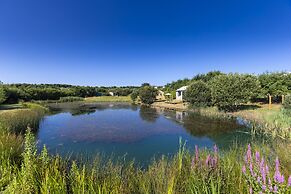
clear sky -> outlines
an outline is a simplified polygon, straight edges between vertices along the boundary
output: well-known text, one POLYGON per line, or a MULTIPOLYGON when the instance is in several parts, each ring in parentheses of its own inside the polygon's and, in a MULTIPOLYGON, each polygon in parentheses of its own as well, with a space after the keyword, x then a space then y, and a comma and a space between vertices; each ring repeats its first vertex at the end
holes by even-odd
POLYGON ((37 0, 0 0, 0 80, 6 83, 62 83, 82 85, 139 85, 144 82, 149 82, 156 85, 161 85, 180 78, 191 77, 196 74, 214 70, 220 70, 226 72, 239 72, 258 73, 269 71, 291 70, 291 0, 163 0, 37 0))

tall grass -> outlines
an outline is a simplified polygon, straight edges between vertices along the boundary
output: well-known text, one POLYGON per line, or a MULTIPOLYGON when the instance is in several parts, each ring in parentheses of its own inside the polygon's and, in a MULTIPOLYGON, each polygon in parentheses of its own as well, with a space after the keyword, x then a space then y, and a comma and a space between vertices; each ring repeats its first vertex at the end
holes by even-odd
MULTIPOLYGON (((36 154, 36 149, 34 137, 29 130, 25 136, 25 144, 24 151, 22 155, 22 163, 18 165, 6 162, 1 163, 0 184, 0 192, 7 193, 126 193, 207 193, 249 193, 249 184, 242 170, 246 148, 234 147, 233 151, 221 152, 214 148, 214 151, 202 149, 194 151, 185 149, 183 142, 178 152, 174 157, 162 157, 161 159, 155 160, 146 168, 135 166, 134 162, 125 163, 122 161, 113 162, 110 160, 105 161, 101 158, 97 157, 94 162, 90 164, 67 160, 62 159, 58 156, 49 156, 45 147, 39 155, 36 154)), ((266 153, 264 147, 259 149, 261 153, 266 153)), ((269 162, 266 156, 266 163, 269 162)))
POLYGON ((30 103, 26 103, 22 106, 26 107, 23 109, 8 110, 2 111, 0 113, 0 131, 10 133, 20 133, 25 131, 28 126, 29 126, 34 129, 37 129, 39 122, 42 118, 47 110, 47 109, 39 105, 30 103))

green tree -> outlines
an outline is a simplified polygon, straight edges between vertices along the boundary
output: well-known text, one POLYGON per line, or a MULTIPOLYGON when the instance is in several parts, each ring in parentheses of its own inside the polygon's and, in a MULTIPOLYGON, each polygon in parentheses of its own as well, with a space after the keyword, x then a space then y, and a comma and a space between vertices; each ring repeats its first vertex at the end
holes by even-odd
POLYGON ((2 86, 0 86, 0 103, 1 105, 4 101, 5 103, 6 97, 7 99, 7 94, 5 88, 2 86))
POLYGON ((261 85, 262 91, 261 89, 263 97, 264 96, 271 95, 277 97, 288 94, 291 90, 291 74, 286 72, 279 72, 274 73, 266 73, 259 75, 259 80, 261 85))
POLYGON ((192 80, 192 81, 196 81, 200 80, 206 82, 210 81, 212 79, 217 76, 225 74, 219 71, 211 71, 206 74, 199 74, 193 77, 192 80))
POLYGON ((208 106, 212 104, 211 91, 209 86, 204 82, 200 80, 192 83, 187 89, 185 95, 185 100, 189 102, 191 104, 198 107, 203 106, 208 106))
POLYGON ((157 94, 157 90, 154 87, 150 86, 144 86, 139 89, 139 96, 141 100, 142 103, 147 104, 152 104, 155 100, 157 94))
POLYGON ((135 91, 134 89, 130 96, 133 102, 135 102, 139 94, 139 92, 136 88, 135 91))
POLYGON ((259 82, 256 76, 251 75, 230 74, 226 75, 215 76, 210 83, 211 87, 211 91, 213 102, 219 109, 227 111, 234 111, 238 109, 240 105, 246 103, 258 95, 260 88, 259 82))

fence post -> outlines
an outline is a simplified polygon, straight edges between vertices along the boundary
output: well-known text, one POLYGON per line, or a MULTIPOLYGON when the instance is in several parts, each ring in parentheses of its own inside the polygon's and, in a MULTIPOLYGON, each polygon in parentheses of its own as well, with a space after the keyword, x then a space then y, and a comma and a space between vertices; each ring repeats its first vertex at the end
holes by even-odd
POLYGON ((271 109, 272 101, 272 97, 273 96, 269 95, 269 109, 271 109))
POLYGON ((284 94, 283 96, 282 94, 282 104, 284 104, 285 98, 284 94))

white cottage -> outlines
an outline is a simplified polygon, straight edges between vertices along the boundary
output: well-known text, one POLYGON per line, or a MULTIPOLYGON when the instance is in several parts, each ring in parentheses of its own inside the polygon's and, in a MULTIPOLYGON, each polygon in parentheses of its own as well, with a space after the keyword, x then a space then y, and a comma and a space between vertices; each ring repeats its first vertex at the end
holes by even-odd
POLYGON ((186 90, 188 86, 184 86, 176 90, 176 100, 181 101, 183 101, 183 97, 185 94, 186 90))

